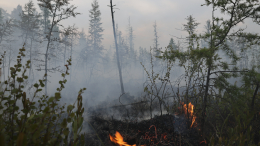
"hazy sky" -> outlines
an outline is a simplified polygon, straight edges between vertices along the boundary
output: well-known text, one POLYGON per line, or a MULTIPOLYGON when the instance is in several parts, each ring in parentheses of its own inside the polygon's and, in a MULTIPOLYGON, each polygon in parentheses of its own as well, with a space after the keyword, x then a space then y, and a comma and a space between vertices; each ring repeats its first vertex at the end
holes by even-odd
MULTIPOLYGON (((115 13, 115 20, 123 34, 124 37, 126 33, 129 16, 133 28, 135 37, 134 44, 135 42, 135 49, 139 49, 139 46, 149 48, 153 45, 153 25, 156 20, 157 24, 157 29, 159 37, 159 47, 165 47, 168 45, 171 35, 179 37, 184 37, 188 35, 187 32, 177 30, 182 28, 182 24, 185 24, 186 22, 185 18, 191 14, 200 24, 198 27, 198 32, 203 32, 206 21, 211 18, 211 7, 201 6, 201 4, 204 4, 204 0, 113 0, 113 4, 116 4, 117 9, 115 13)), ((82 13, 75 18, 71 18, 62 22, 66 26, 75 24, 80 30, 84 28, 87 34, 89 23, 89 11, 91 8, 91 4, 94 0, 74 0, 70 2, 79 8, 76 9, 76 12, 82 13)), ((110 0, 98 0, 100 6, 102 27, 104 28, 103 37, 104 38, 103 43, 104 47, 107 48, 113 43, 113 33, 111 15, 110 8, 106 5, 110 5, 110 0)), ((0 7, 6 10, 10 13, 18 4, 23 6, 30 0, 0 0, 0 7)), ((260 30, 258 25, 252 24, 252 20, 249 20, 244 22, 247 26, 247 31, 251 32, 255 32, 260 30)), ((36 4, 38 0, 32 0, 36 4)), ((244 24, 239 26, 245 26, 244 24)))

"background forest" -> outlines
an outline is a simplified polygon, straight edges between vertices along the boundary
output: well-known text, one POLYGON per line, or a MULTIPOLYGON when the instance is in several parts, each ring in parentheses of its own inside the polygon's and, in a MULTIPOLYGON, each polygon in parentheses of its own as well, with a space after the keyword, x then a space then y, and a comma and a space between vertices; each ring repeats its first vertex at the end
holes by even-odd
MULTIPOLYGON (((102 15, 98 0, 88 1, 90 6, 88 30, 78 28, 76 24, 66 27, 63 22, 70 18, 79 16, 76 6, 72 5, 69 0, 30 0, 23 6, 19 5, 9 13, 0 6, 0 41, 1 67, 0 145, 50 145, 67 144, 70 135, 74 144, 84 144, 83 133, 88 132, 90 126, 85 126, 91 114, 100 112, 108 118, 115 118, 128 121, 139 121, 152 118, 156 115, 176 112, 179 107, 189 103, 193 104, 198 126, 202 135, 201 140, 210 145, 260 145, 259 139, 260 135, 260 98, 259 93, 260 73, 260 61, 259 34, 246 32, 246 28, 236 28, 247 19, 251 19, 259 28, 260 8, 258 0, 206 0, 204 6, 212 7, 212 16, 205 22, 198 22, 191 14, 185 18, 185 22, 179 30, 186 33, 186 37, 169 36, 167 46, 160 45, 160 35, 158 22, 154 21, 150 26, 153 37, 149 48, 136 45, 135 28, 131 24, 130 17, 125 20, 129 23, 124 29, 120 28, 117 22, 117 12, 121 13, 112 4, 106 9, 114 8, 114 35, 114 40, 110 43, 110 47, 104 47, 102 15), (132 105, 122 110, 110 110, 102 111, 101 108, 107 108, 119 105, 132 105), (198 32, 198 26, 203 26, 203 32, 198 32), (217 11, 222 13, 226 17, 218 16, 217 11), (44 138, 41 142, 36 140, 44 138)), ((100 145, 104 145, 100 139, 100 145)), ((111 35, 113 29, 111 25, 111 35)))

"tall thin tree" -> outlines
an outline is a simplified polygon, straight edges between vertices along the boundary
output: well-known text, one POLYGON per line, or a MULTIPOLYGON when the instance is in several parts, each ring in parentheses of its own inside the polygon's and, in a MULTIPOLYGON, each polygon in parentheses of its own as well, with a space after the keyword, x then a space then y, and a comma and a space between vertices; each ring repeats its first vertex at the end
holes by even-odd
MULTIPOLYGON (((102 25, 101 20, 101 13, 99 9, 99 5, 97 0, 93 0, 92 7, 93 8, 89 11, 90 13, 89 18, 90 16, 89 31, 88 42, 90 46, 91 50, 91 56, 92 58, 90 59, 91 63, 90 74, 90 81, 92 76, 94 68, 96 67, 102 58, 104 47, 103 49, 102 42, 103 38, 101 33, 103 32, 103 28, 100 26, 102 25)), ((90 84, 91 82, 89 81, 88 83, 90 84)))
POLYGON ((61 21, 68 18, 72 16, 75 17, 77 16, 75 15, 81 14, 73 11, 77 8, 73 5, 70 5, 69 0, 37 0, 40 2, 39 5, 39 6, 43 8, 47 8, 51 13, 52 18, 51 19, 51 24, 48 30, 48 34, 46 35, 47 43, 45 57, 45 95, 47 95, 47 82, 48 70, 47 66, 48 60, 48 52, 50 48, 51 44, 53 40, 51 38, 53 31, 55 25, 60 25, 60 21, 61 21))
POLYGON ((112 0, 110 0, 110 4, 111 12, 112 20, 113 30, 115 43, 116 49, 117 60, 117 64, 118 68, 120 81, 121 89, 121 93, 123 96, 124 92, 125 94, 124 89, 122 75, 120 64, 119 60, 119 56, 118 49, 117 40, 115 28, 114 19, 114 14, 113 7, 116 6, 112 4, 112 0))

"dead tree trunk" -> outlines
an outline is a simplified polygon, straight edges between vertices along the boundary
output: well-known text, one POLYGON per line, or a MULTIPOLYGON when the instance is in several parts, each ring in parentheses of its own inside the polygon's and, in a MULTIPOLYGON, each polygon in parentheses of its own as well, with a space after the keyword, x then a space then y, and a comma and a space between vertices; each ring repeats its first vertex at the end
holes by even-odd
POLYGON ((124 91, 123 81, 122 79, 122 75, 119 59, 119 55, 118 51, 117 40, 115 31, 114 18, 113 6, 114 6, 116 5, 112 5, 112 0, 110 0, 111 13, 112 17, 112 21, 114 36, 116 49, 117 61, 118 68, 119 72, 120 81, 121 89, 121 94, 122 94, 126 93, 124 91))

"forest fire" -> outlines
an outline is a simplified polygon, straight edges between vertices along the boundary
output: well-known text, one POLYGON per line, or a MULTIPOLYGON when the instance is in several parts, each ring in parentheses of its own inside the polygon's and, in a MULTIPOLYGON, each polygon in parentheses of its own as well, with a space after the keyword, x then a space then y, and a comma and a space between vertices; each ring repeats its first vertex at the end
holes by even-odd
POLYGON ((187 104, 185 104, 182 102, 184 112, 187 118, 188 117, 192 119, 192 122, 190 128, 192 127, 196 119, 196 116, 194 114, 194 105, 191 104, 191 101, 188 105, 188 106, 187 108, 187 104))
MULTIPOLYGON (((186 125, 192 129, 196 124, 196 117, 194 114, 194 105, 190 103, 188 104, 184 104, 184 102, 181 102, 182 108, 182 113, 183 111, 185 115, 179 116, 172 116, 175 118, 171 120, 171 118, 170 118, 168 123, 164 120, 165 118, 166 117, 161 117, 163 122, 160 122, 158 123, 159 125, 155 126, 156 125, 146 125, 150 127, 149 129, 147 126, 147 130, 143 129, 143 134, 139 129, 140 139, 142 139, 144 145, 144 142, 145 143, 151 145, 156 145, 160 143, 164 144, 168 143, 177 137, 171 137, 173 136, 172 134, 174 133, 168 133, 171 132, 167 129, 170 127, 164 129, 163 131, 159 130, 161 131, 160 134, 157 132, 157 127, 158 126, 161 128, 163 128, 159 126, 165 125, 163 124, 167 123, 167 124, 171 125, 170 123, 172 123, 170 121, 173 121, 173 127, 174 131, 176 134, 185 133, 189 130, 185 128, 186 123, 187 125, 187 120, 191 119, 191 124, 190 126, 186 125)), ((124 141, 123 136, 117 131, 116 130, 115 136, 111 136, 109 133, 110 141, 120 146, 137 146, 137 144, 131 143, 133 144, 128 144, 130 143, 126 142, 127 140, 124 141)), ((143 145, 141 145, 141 146, 145 146, 143 145)), ((140 141, 139 142, 136 143, 139 143, 140 141)))

